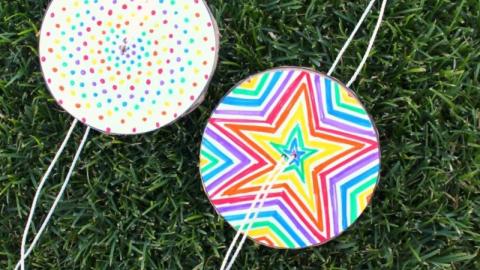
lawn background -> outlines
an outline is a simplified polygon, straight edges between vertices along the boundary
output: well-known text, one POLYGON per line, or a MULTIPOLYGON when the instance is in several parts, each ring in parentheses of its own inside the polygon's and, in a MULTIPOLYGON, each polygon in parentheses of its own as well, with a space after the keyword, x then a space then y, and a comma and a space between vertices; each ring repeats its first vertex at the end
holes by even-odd
MULTIPOLYGON (((391 0, 387 7, 386 18, 366 67, 353 87, 375 119, 381 136, 382 152, 382 178, 372 204, 352 227, 340 237, 324 246, 296 251, 273 250, 247 242, 237 262, 238 269, 480 269, 480 0, 423 0, 407 1, 391 0)), ((199 146, 206 121, 221 97, 238 81, 255 72, 282 65, 298 65, 326 72, 369 1, 299 0, 211 0, 209 5, 218 22, 221 34, 220 61, 206 100, 197 110, 173 125, 150 134, 127 137, 105 136, 93 131, 68 189, 48 228, 28 262, 30 269, 217 269, 235 232, 215 212, 203 191, 197 167, 199 146)), ((36 187, 73 119, 55 104, 42 79, 37 53, 38 32, 48 0, 0 0, 0 269, 11 269, 17 261, 23 228, 36 187)), ((83 132, 84 127, 76 129, 74 138, 48 181, 34 224, 38 228, 59 187, 83 132)), ((353 73, 363 54, 379 10, 379 2, 333 76, 345 82, 353 73)))

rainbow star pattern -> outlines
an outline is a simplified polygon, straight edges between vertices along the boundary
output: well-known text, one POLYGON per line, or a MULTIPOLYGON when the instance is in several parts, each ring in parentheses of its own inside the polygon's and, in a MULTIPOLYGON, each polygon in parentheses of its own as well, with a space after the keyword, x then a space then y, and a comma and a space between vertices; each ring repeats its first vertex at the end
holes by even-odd
POLYGON ((380 157, 378 135, 372 120, 353 92, 331 77, 304 68, 278 68, 254 75, 238 85, 224 98, 211 117, 205 130, 200 153, 200 170, 206 193, 217 211, 237 230, 245 223, 245 217, 257 194, 265 183, 272 180, 273 184, 248 234, 250 238, 268 247, 294 249, 323 244, 342 233, 357 219, 367 206, 379 179, 380 157), (272 173, 284 157, 292 157, 280 173, 272 173))

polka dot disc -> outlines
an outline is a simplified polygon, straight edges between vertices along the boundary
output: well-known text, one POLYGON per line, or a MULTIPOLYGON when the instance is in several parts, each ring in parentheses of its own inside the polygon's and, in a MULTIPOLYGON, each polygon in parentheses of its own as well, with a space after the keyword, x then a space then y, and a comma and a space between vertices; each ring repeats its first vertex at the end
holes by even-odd
POLYGON ((84 123, 105 133, 120 134, 137 134, 155 130, 172 122, 193 109, 201 102, 217 62, 219 41, 216 24, 204 0, 77 0, 71 1, 53 0, 46 13, 41 32, 39 53, 43 72, 49 88, 56 101, 69 113, 84 123))

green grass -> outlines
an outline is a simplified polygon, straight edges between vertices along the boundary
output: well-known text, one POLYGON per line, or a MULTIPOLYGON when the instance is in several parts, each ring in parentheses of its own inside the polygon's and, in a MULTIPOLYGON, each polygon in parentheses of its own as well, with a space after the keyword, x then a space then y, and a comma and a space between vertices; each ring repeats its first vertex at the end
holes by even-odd
MULTIPOLYGON (((370 206, 355 225, 340 237, 323 246, 296 251, 277 251, 247 242, 236 264, 239 269, 480 269, 480 2, 476 0, 426 0, 408 1, 390 0, 387 8, 386 19, 367 65, 353 87, 375 119, 381 135, 383 172, 380 185, 370 206)), ((218 269, 224 254, 235 232, 215 212, 203 191, 197 167, 201 133, 212 110, 220 99, 237 81, 254 72, 282 65, 307 66, 325 72, 369 1, 234 0, 213 0, 208 2, 218 22, 222 36, 220 62, 206 100, 200 108, 174 125, 146 135, 127 137, 110 137, 93 131, 65 196, 44 236, 28 261, 29 269, 218 269)), ((37 37, 47 0, 4 0, 0 5, 0 269, 11 269, 17 261, 23 229, 36 186, 73 119, 57 106, 45 87, 37 57, 37 37)), ((34 224, 37 229, 59 188, 83 131, 77 127, 74 138, 49 181, 41 201, 34 224)), ((342 81, 348 80, 362 56, 377 16, 375 12, 350 48, 335 75, 342 81)))

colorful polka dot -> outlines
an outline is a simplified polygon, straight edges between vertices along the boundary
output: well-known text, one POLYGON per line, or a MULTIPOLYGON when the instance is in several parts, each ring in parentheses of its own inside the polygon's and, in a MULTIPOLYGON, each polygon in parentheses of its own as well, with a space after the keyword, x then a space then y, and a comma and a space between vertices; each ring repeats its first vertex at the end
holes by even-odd
POLYGON ((208 8, 203 1, 193 0, 159 0, 145 1, 123 0, 101 1, 93 0, 75 1, 67 6, 63 0, 52 0, 42 26, 40 44, 40 61, 48 87, 59 104, 68 112, 89 126, 109 134, 133 134, 149 132, 171 123, 198 105, 216 65, 219 43, 216 26, 208 8))

